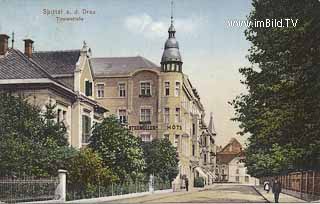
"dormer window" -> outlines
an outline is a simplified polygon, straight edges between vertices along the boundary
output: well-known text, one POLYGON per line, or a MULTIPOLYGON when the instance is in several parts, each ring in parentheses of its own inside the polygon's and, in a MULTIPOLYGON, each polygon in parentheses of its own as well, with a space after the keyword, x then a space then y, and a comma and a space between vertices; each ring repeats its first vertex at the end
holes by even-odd
POLYGON ((88 81, 87 79, 85 82, 85 95, 88 96, 92 96, 92 82, 88 81))

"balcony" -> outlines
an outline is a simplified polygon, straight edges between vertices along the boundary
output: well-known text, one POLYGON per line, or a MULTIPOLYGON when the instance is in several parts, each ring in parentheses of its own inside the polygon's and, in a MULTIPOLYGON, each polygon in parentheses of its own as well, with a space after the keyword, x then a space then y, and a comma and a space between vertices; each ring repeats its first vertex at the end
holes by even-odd
POLYGON ((152 97, 152 95, 150 94, 139 94, 139 97, 152 97))
POLYGON ((144 125, 151 124, 151 121, 139 121, 139 124, 144 125))

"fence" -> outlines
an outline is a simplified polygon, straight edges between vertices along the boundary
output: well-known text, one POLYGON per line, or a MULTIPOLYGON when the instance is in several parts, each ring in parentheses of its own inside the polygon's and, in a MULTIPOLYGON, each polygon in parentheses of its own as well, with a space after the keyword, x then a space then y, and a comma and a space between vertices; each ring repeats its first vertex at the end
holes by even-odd
POLYGON ((44 179, 36 179, 32 177, 28 177, 24 178, 0 178, 0 202, 12 203, 17 202, 39 201, 44 200, 51 200, 55 198, 55 191, 58 185, 58 179, 54 178, 44 179))
POLYGON ((319 200, 320 198, 320 171, 303 171, 301 172, 293 172, 286 175, 282 175, 278 177, 280 181, 282 186, 283 192, 308 201, 319 200))
POLYGON ((128 194, 132 193, 147 192, 158 190, 171 189, 171 182, 169 181, 164 182, 154 177, 152 180, 140 180, 133 182, 128 182, 120 184, 116 183, 111 183, 108 185, 100 185, 98 184, 94 186, 80 186, 76 185, 72 186, 68 185, 67 188, 67 200, 76 200, 88 198, 94 198, 112 196, 128 194))

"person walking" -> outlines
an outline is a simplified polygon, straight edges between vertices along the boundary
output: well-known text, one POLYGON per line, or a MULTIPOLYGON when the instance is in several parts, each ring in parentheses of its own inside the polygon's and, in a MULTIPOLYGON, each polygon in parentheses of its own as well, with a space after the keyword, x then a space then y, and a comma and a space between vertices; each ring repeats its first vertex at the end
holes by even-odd
POLYGON ((270 190, 270 185, 269 181, 266 181, 264 184, 264 190, 267 191, 268 194, 270 190))
POLYGON ((185 178, 185 183, 186 191, 188 191, 189 187, 188 189, 189 185, 188 187, 189 183, 188 178, 185 178))
POLYGON ((281 192, 281 185, 280 180, 279 182, 277 177, 276 177, 273 183, 272 190, 272 191, 274 194, 275 203, 278 203, 279 201, 279 196, 281 192))

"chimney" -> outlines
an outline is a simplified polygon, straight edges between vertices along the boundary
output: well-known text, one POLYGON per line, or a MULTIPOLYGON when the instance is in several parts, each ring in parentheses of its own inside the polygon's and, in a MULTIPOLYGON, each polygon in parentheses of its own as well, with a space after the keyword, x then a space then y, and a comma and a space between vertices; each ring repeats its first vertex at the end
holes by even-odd
POLYGON ((26 39, 24 40, 25 44, 25 52, 24 54, 28 56, 30 59, 32 56, 32 48, 33 50, 32 45, 34 41, 33 41, 30 39, 26 39))
POLYGON ((8 42, 9 36, 5 34, 0 34, 0 55, 5 55, 8 49, 8 42))

